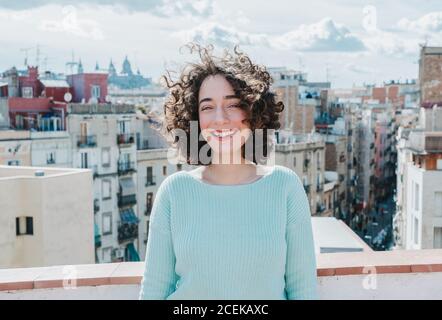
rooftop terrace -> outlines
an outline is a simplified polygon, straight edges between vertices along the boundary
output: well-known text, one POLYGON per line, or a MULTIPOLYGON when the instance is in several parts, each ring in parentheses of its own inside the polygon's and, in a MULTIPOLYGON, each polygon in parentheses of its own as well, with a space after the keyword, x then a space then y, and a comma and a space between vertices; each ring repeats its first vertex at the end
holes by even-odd
MULTIPOLYGON (((330 253, 317 255, 317 269, 319 294, 322 299, 442 299, 442 250, 423 250, 372 252, 330 253)), ((42 268, 6 269, 0 270, 0 299, 137 299, 144 267, 143 261, 133 263, 124 263, 46 267, 42 268)))

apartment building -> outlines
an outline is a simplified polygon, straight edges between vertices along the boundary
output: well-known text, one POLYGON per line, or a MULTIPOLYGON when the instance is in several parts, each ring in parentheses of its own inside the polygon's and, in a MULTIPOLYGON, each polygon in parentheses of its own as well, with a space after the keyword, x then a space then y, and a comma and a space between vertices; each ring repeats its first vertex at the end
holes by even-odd
POLYGON ((136 165, 137 161, 135 128, 136 124, 136 115, 134 106, 103 104, 77 104, 73 103, 68 105, 68 111, 67 122, 73 148, 72 157, 72 166, 78 168, 88 168, 93 172, 94 216, 101 239, 96 242, 97 252, 97 262, 137 261, 140 259, 135 241, 138 237, 138 227, 136 187, 136 165))
POLYGON ((94 225, 92 201, 92 174, 89 170, 4 166, 0 165, 0 268, 18 268, 76 264, 89 264, 95 262, 94 247, 94 225))
POLYGON ((289 168, 295 172, 301 180, 309 199, 312 215, 319 216, 325 215, 326 207, 324 201, 324 191, 325 151, 325 144, 321 136, 316 134, 311 134, 307 135, 295 135, 286 140, 281 141, 275 145, 275 163, 289 168))
POLYGON ((442 105, 442 73, 440 72, 442 65, 442 47, 432 47, 425 46, 421 47, 419 63, 419 75, 420 97, 421 106, 426 107, 431 106, 435 104, 442 105))

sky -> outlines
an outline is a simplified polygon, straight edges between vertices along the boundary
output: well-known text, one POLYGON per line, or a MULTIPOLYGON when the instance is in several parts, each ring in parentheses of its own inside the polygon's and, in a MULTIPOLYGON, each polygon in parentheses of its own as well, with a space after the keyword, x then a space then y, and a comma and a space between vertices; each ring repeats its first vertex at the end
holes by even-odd
POLYGON ((381 84, 385 81, 417 78, 420 45, 425 43, 430 46, 442 46, 442 0, 385 0, 379 1, 327 0, 310 0, 306 1, 288 0, 259 1, 253 0, 93 0, 59 1, 43 0, 0 0, 0 72, 15 66, 23 70, 26 55, 31 65, 39 64, 40 68, 63 73, 68 72, 67 62, 81 59, 85 71, 93 71, 97 62, 101 68, 107 68, 111 59, 119 72, 126 54, 131 62, 134 69, 157 81, 166 69, 179 71, 183 63, 196 59, 180 48, 189 41, 214 45, 216 52, 221 52, 225 48, 232 49, 236 44, 257 63, 272 67, 285 67, 306 72, 310 81, 331 81, 333 88, 346 88, 371 83, 381 84))

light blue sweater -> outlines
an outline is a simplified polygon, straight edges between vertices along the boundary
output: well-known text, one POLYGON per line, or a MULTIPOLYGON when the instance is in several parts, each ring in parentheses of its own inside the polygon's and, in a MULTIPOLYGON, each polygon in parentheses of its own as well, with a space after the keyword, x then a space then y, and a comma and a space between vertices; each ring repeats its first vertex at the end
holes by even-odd
POLYGON ((295 173, 286 167, 276 165, 270 173, 251 183, 238 185, 215 185, 204 182, 185 171, 179 171, 167 177, 160 186, 153 205, 150 222, 145 267, 139 299, 228 300, 317 299, 317 288, 316 265, 310 211, 307 197, 301 182, 295 173))

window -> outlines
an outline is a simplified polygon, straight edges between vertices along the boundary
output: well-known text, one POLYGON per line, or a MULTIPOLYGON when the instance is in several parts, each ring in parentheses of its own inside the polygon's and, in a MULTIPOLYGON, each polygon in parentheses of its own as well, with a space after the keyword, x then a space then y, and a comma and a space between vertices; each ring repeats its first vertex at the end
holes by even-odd
POLYGON ((166 176, 167 174, 167 166, 163 166, 163 176, 166 176))
POLYGON ((107 247, 102 249, 102 253, 103 263, 107 263, 111 262, 111 259, 112 247, 107 247))
POLYGON ((103 148, 102 151, 102 166, 105 167, 109 167, 110 165, 110 148, 103 148))
POLYGON ((434 205, 435 215, 437 217, 442 217, 442 192, 436 192, 435 195, 435 207, 434 205))
POLYGON ((154 178, 153 173, 153 168, 151 167, 147 167, 146 170, 146 186, 156 185, 154 178))
POLYGON ((344 154, 345 153, 341 153, 339 159, 339 160, 341 163, 346 161, 346 158, 344 154))
POLYGON ((152 209, 153 201, 153 194, 154 193, 150 192, 146 194, 146 209, 145 214, 146 216, 150 214, 152 209))
POLYGON ((94 98, 99 99, 101 95, 100 92, 101 92, 100 87, 101 86, 96 85, 92 85, 91 90, 91 97, 94 98))
POLYGON ((17 236, 24 235, 33 235, 33 217, 28 217, 23 216, 19 217, 16 217, 16 234, 17 236))
POLYGON ((419 222, 418 220, 415 216, 414 218, 414 243, 417 244, 418 244, 418 236, 419 232, 418 234, 419 222))
POLYGON ((22 115, 16 115, 15 120, 15 128, 18 129, 23 129, 24 127, 24 120, 22 115))
POLYGON ((129 121, 118 121, 118 133, 121 134, 126 134, 130 132, 130 125, 129 121))
POLYGON ((89 130, 88 129, 88 123, 86 122, 81 122, 80 125, 80 136, 83 137, 87 137, 88 135, 89 130))
POLYGON ((307 157, 306 159, 305 157, 304 162, 303 172, 307 172, 308 170, 308 168, 310 161, 307 157))
POLYGON ((111 182, 108 180, 102 180, 102 196, 103 200, 110 199, 111 197, 111 182))
POLYGON ((103 133, 104 135, 108 135, 109 133, 109 122, 108 120, 104 120, 103 125, 103 133))
POLYGON ((436 249, 441 249, 442 247, 442 227, 434 227, 433 244, 433 248, 436 249))
POLYGON ((56 160, 55 162, 55 152, 50 152, 48 153, 47 154, 47 164, 55 164, 56 160))
POLYGON ((420 187, 418 183, 414 183, 415 188, 414 189, 414 209, 417 211, 419 211, 420 205, 419 200, 420 196, 419 198, 420 187))
POLYGON ((25 98, 33 98, 33 88, 31 87, 23 87, 22 90, 22 97, 25 98))
POLYGON ((7 162, 8 166, 18 166, 20 165, 20 161, 18 160, 10 160, 7 162))
POLYGON ((102 218, 102 225, 103 235, 108 235, 112 234, 112 212, 106 212, 108 213, 103 213, 102 218))
POLYGON ((181 171, 182 169, 182 164, 177 164, 177 171, 181 171))
POLYGON ((81 159, 80 158, 81 163, 80 164, 81 168, 88 168, 88 154, 86 152, 82 152, 80 155, 81 159))
POLYGON ((294 156, 293 161, 293 167, 296 168, 296 156, 294 156))

